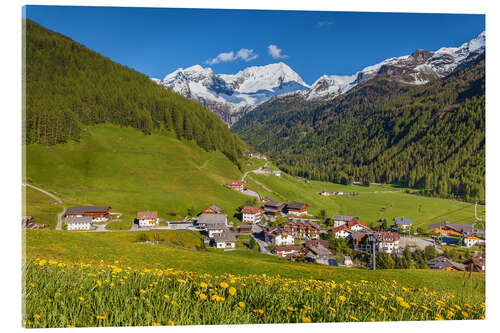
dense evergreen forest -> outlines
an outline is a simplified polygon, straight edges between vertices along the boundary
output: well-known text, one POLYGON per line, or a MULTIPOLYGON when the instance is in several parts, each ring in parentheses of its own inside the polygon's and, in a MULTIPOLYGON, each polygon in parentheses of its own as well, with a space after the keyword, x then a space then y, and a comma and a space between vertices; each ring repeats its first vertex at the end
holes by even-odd
POLYGON ((147 134, 155 130, 167 130, 174 131, 179 139, 192 140, 206 150, 219 150, 236 164, 242 155, 243 143, 218 117, 200 105, 180 95, 159 86, 144 75, 110 60, 58 33, 49 30, 28 19, 25 22, 25 43, 26 47, 24 72, 25 86, 25 139, 27 144, 38 143, 53 145, 71 140, 79 140, 80 133, 85 126, 100 123, 110 123, 137 128, 147 134))
POLYGON ((427 195, 484 201, 485 195, 485 65, 483 56, 447 77, 419 86, 403 85, 381 75, 330 101, 309 101, 293 95, 271 100, 261 105, 243 117, 232 129, 258 150, 271 156, 278 166, 291 174, 311 179, 323 180, 346 184, 354 181, 391 183, 420 189, 427 195))

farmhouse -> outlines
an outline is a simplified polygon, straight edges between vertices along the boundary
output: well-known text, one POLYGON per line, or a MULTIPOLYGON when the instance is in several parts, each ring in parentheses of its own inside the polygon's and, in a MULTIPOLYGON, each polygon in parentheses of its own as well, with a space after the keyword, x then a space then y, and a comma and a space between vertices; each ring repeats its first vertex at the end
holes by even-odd
POLYGON ((333 193, 332 192, 327 190, 324 190, 319 193, 319 194, 323 196, 329 196, 333 193))
POLYGON ((281 177, 281 171, 277 170, 279 171, 273 171, 273 174, 276 176, 281 177))
POLYGON ((201 214, 220 214, 222 212, 221 208, 215 205, 212 205, 203 210, 201 214))
POLYGON ((308 210, 309 206, 306 203, 302 202, 292 202, 287 205, 287 212, 289 215, 300 216, 304 215, 308 215, 308 210))
POLYGON ((266 214, 274 217, 281 216, 283 210, 285 206, 285 204, 280 202, 270 201, 269 201, 264 204, 264 211, 266 214))
POLYGON ((76 207, 71 207, 66 210, 65 215, 66 218, 79 217, 92 217, 92 222, 99 222, 106 221, 110 218, 110 214, 109 210, 112 208, 109 206, 74 206, 76 207))
POLYGON ((378 242, 377 243, 377 252, 382 252, 390 254, 397 253, 397 252, 399 248, 399 243, 400 237, 398 233, 396 232, 375 232, 374 234, 378 242))
POLYGON ((319 238, 319 233, 320 229, 318 224, 311 222, 298 222, 290 220, 282 224, 282 229, 286 232, 291 234, 295 238, 315 239, 319 238))
POLYGON ((262 210, 260 207, 252 206, 244 206, 241 211, 242 215, 242 221, 246 223, 260 223, 262 218, 262 210))
POLYGON ((22 227, 25 228, 32 228, 34 227, 33 216, 22 216, 22 227))
POLYGON ((354 231, 351 229, 346 225, 340 225, 340 226, 332 228, 331 231, 334 234, 335 238, 347 238, 351 236, 351 235, 354 231))
POLYGON ((307 240, 305 241, 305 245, 306 247, 315 246, 321 246, 327 248, 328 248, 329 244, 328 240, 325 240, 316 239, 312 240, 307 240))
POLYGON ((209 238, 213 238, 215 235, 216 234, 222 233, 228 231, 227 226, 223 224, 210 224, 206 226, 207 233, 209 238))
POLYGON ((228 249, 235 248, 235 246, 236 238, 234 233, 226 231, 227 232, 218 233, 214 234, 213 241, 214 244, 216 248, 228 249))
POLYGON ((263 197, 262 201, 265 203, 272 201, 274 201, 274 200, 273 198, 269 196, 264 196, 266 197, 263 197))
POLYGON ((395 225, 394 223, 393 229, 396 231, 400 228, 405 231, 407 231, 411 229, 412 224, 412 220, 408 218, 396 218, 394 219, 395 225))
POLYGON ((431 224, 428 228, 429 232, 433 232, 441 235, 460 236, 471 233, 478 230, 474 229, 472 225, 456 224, 445 221, 437 223, 431 224))
POLYGON ((67 226, 67 230, 90 230, 91 227, 93 222, 93 218, 90 216, 86 216, 84 217, 70 217, 66 218, 65 222, 67 226))
POLYGON ((265 241, 274 245, 280 246, 285 245, 290 245, 294 244, 294 237, 280 228, 271 228, 266 231, 264 235, 265 239, 265 241))
POLYGON ((228 182, 227 185, 230 188, 237 191, 241 191, 240 192, 244 190, 244 182, 240 180, 235 180, 228 182))
POLYGON ((198 218, 197 224, 201 227, 205 227, 205 228, 209 225, 217 224, 221 224, 227 226, 227 215, 225 214, 201 214, 198 218))
POLYGON ((335 215, 331 218, 334 222, 334 227, 337 227, 341 225, 347 224, 347 222, 349 222, 353 220, 357 220, 358 218, 359 217, 351 216, 335 215))
POLYGON ((481 255, 477 256, 468 260, 464 262, 465 268, 468 271, 484 273, 485 271, 485 266, 486 262, 485 257, 485 253, 481 255))
POLYGON ((138 212, 136 217, 136 221, 139 226, 140 227, 144 227, 155 226, 159 224, 158 213, 157 211, 145 211, 143 212, 138 212))
POLYGON ((482 230, 474 230, 476 231, 472 231, 469 233, 464 233, 463 236, 463 246, 469 248, 473 246, 477 246, 484 247, 485 245, 485 232, 482 230))
POLYGON ((457 263, 448 258, 442 256, 434 258, 434 259, 427 261, 427 265, 432 269, 438 270, 457 271, 464 271, 465 269, 465 265, 463 264, 457 263))
POLYGON ((348 222, 347 222, 346 226, 352 230, 355 231, 371 231, 371 229, 363 222, 361 222, 356 219, 353 220, 348 222))
POLYGON ((298 255, 307 253, 307 249, 302 245, 286 245, 282 246, 279 246, 275 247, 272 251, 272 253, 280 257, 285 257, 293 255, 298 255))

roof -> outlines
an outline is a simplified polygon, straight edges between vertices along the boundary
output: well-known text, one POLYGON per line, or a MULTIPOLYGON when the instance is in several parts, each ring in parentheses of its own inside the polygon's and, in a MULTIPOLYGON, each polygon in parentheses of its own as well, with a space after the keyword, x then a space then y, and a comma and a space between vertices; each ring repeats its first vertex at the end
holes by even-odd
POLYGON ((230 232, 221 232, 223 233, 218 233, 213 236, 215 237, 213 237, 216 242, 236 242, 236 237, 234 233, 230 232))
POLYGON ((234 181, 230 181, 226 184, 229 186, 240 186, 244 185, 244 182, 240 180, 232 180, 234 181))
POLYGON ((304 249, 304 246, 302 245, 284 245, 282 246, 278 246, 274 249, 278 252, 281 251, 299 251, 304 249))
POLYGON ((435 258, 428 261, 427 260, 427 265, 432 269, 441 269, 439 270, 445 269, 449 267, 454 267, 459 270, 465 270, 465 265, 463 264, 457 263, 448 258, 441 256, 435 258))
POLYGON ((348 222, 354 220, 359 218, 354 216, 334 215, 333 217, 334 222, 335 221, 341 221, 348 222))
POLYGON ((344 225, 343 225, 336 227, 332 228, 332 233, 336 233, 338 232, 345 231, 349 233, 353 233, 353 229, 352 231, 348 226, 344 225))
POLYGON ((241 225, 240 224, 239 229, 252 229, 252 225, 241 225))
POLYGON ((308 249, 315 254, 319 256, 328 256, 330 255, 330 251, 326 248, 320 244, 316 245, 318 246, 307 246, 308 249))
POLYGON ((107 213, 111 207, 109 206, 74 206, 76 207, 71 207, 67 209, 65 215, 82 215, 85 213, 107 213))
POLYGON ((320 245, 326 248, 328 248, 329 244, 328 240, 322 240, 317 239, 313 240, 306 240, 305 244, 307 247, 311 246, 315 246, 320 245))
POLYGON ((287 206, 288 209, 301 209, 307 206, 307 204, 303 202, 298 202, 292 201, 294 202, 290 202, 287 206))
POLYGON ((91 216, 87 216, 85 217, 74 217, 66 218, 65 221, 66 224, 71 224, 88 223, 92 223, 92 219, 93 220, 91 216))
POLYGON ((412 225, 412 220, 408 218, 395 218, 395 224, 398 225, 412 225))
POLYGON ((378 241, 391 242, 398 241, 400 238, 399 234, 396 232, 392 232, 388 231, 390 232, 375 232, 374 234, 378 241))
POLYGON ((241 211, 244 214, 256 214, 262 211, 260 207, 252 206, 244 206, 241 211))
POLYGON ((137 218, 138 220, 149 219, 156 219, 158 216, 158 212, 156 211, 146 211, 142 212, 138 212, 137 214, 137 218))
POLYGON ((264 198, 263 196, 263 201, 274 201, 274 199, 273 198, 269 196, 265 196, 264 198))
POLYGON ((446 226, 457 231, 457 232, 466 233, 481 232, 485 232, 482 230, 473 228, 473 226, 472 225, 458 224, 452 223, 445 221, 429 225, 428 230, 429 228, 429 230, 446 226))
POLYGON ((363 227, 368 230, 372 230, 366 225, 366 223, 359 221, 356 219, 353 220, 348 222, 347 223, 346 225, 350 228, 355 227, 353 226, 359 225, 363 227))
POLYGON ((216 230, 227 229, 227 226, 224 224, 209 224, 208 226, 207 224, 207 229, 210 230, 216 230))
POLYGON ((207 208, 210 209, 216 212, 217 213, 221 213, 222 211, 223 210, 219 207, 215 205, 212 205, 207 208))
POLYGON ((226 224, 227 220, 227 215, 225 214, 201 214, 198 218, 198 224, 226 224))
POLYGON ((265 203, 265 207, 271 207, 278 208, 284 206, 285 204, 281 202, 271 201, 265 203))

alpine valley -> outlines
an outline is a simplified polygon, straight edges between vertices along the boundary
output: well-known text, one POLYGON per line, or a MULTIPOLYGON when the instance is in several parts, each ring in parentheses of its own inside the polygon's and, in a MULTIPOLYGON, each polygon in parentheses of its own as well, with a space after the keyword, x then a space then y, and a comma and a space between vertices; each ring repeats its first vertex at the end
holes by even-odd
POLYGON ((434 52, 418 50, 410 55, 386 60, 349 76, 323 76, 312 85, 311 89, 277 96, 259 105, 237 122, 232 128, 239 136, 260 151, 271 156, 276 165, 290 174, 311 179, 348 183, 355 181, 365 183, 390 183, 422 189, 426 194, 470 200, 484 200, 485 159, 485 32, 457 48, 442 48, 434 52))

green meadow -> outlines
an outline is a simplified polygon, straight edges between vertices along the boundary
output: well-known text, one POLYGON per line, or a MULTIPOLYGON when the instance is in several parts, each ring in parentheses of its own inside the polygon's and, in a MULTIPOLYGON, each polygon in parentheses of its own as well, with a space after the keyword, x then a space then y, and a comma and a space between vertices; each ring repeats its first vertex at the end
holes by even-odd
MULTIPOLYGON (((76 262, 94 263, 119 261, 121 265, 139 268, 168 267, 201 273, 220 274, 226 273, 239 274, 264 274, 301 279, 335 280, 358 279, 374 280, 379 279, 396 280, 403 285, 417 287, 427 287, 439 291, 460 291, 469 277, 462 272, 455 272, 411 269, 380 270, 374 271, 340 267, 332 267, 316 264, 291 262, 286 259, 259 253, 244 249, 231 251, 207 250, 200 250, 202 238, 198 232, 161 230, 157 232, 162 242, 158 245, 137 243, 139 232, 88 233, 47 230, 25 230, 26 258, 42 258, 76 262)), ((484 274, 473 273, 470 281, 473 287, 471 292, 477 295, 484 295, 484 274)), ((145 231, 149 238, 153 240, 153 231, 145 231)))
MULTIPOLYGON (((374 185, 366 186, 352 184, 344 185, 315 181, 308 181, 289 176, 283 172, 281 178, 274 175, 250 174, 246 179, 248 184, 262 196, 271 196, 276 200, 285 202, 291 200, 307 202, 310 206, 310 213, 317 215, 323 209, 327 212, 327 216, 337 215, 347 215, 358 216, 360 220, 369 223, 385 218, 389 223, 396 217, 411 218, 415 227, 426 227, 430 224, 442 221, 447 221, 456 223, 471 224, 474 220, 474 204, 458 201, 427 197, 406 193, 404 189, 386 185, 378 186, 374 185), (357 192, 357 196, 320 196, 319 194, 322 190, 339 191, 346 193, 357 192)), ((485 206, 478 206, 478 215, 484 219, 485 206)))
POLYGON ((37 190, 33 189, 29 187, 22 187, 23 195, 26 200, 23 204, 23 210, 22 215, 33 216, 35 217, 34 222, 38 224, 43 224, 47 226, 52 229, 55 229, 57 222, 56 215, 64 209, 56 201, 45 194, 37 190))
MULTIPOLYGON (((224 187, 228 180, 241 178, 241 173, 237 167, 218 151, 206 152, 191 142, 180 141, 170 133, 154 133, 148 136, 135 129, 118 127, 110 125, 89 126, 82 136, 80 142, 70 142, 49 147, 33 144, 26 147, 26 181, 60 197, 66 205, 110 205, 113 211, 122 213, 122 219, 133 219, 137 211, 150 210, 157 210, 163 219, 170 213, 185 215, 190 208, 197 212, 215 203, 231 216, 236 212, 236 208, 244 204, 249 197, 224 187)), ((27 196, 28 207, 32 206, 32 199, 27 196)))

